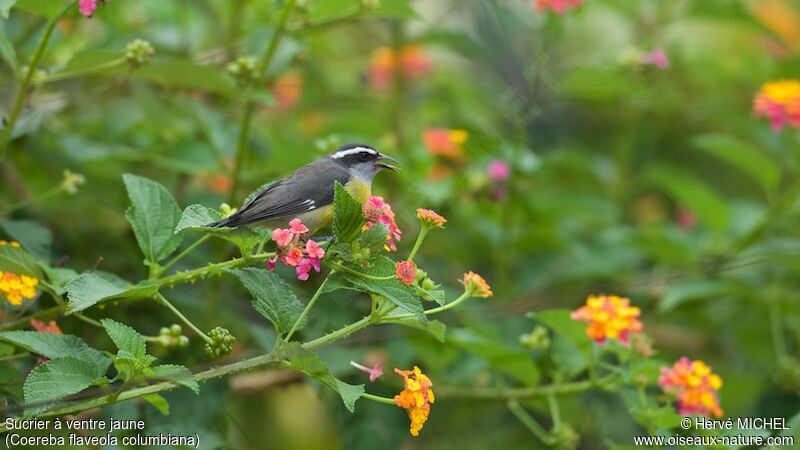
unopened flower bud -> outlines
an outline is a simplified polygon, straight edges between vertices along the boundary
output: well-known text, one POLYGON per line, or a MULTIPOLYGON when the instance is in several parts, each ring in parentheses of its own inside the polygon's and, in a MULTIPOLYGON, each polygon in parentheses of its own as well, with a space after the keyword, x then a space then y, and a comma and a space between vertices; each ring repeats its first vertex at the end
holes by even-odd
POLYGON ((240 56, 233 62, 227 65, 226 69, 229 75, 235 79, 238 85, 243 86, 249 86, 253 85, 258 81, 260 77, 257 70, 257 62, 255 58, 250 56, 240 56))
POLYGON ((540 326, 536 326, 532 332, 528 334, 524 334, 519 337, 519 342, 523 345, 534 350, 545 350, 550 346, 551 342, 548 330, 544 327, 540 326))
POLYGON ((151 43, 145 40, 137 38, 126 46, 124 54, 126 60, 131 68, 136 68, 141 66, 144 64, 154 55, 155 51, 151 43))
POLYGON ((205 346, 205 350, 208 355, 214 357, 219 357, 227 355, 231 352, 236 339, 227 329, 221 327, 217 327, 208 332, 208 337, 211 338, 212 342, 207 342, 205 346))
POLYGON ((552 432, 555 443, 553 448, 559 450, 573 450, 577 448, 580 436, 569 424, 562 423, 553 428, 552 432))
POLYGON ((182 335, 178 337, 178 347, 180 348, 184 348, 188 347, 189 343, 189 341, 188 337, 182 335))
POLYGON ((169 330, 170 334, 174 336, 178 336, 182 335, 182 327, 178 324, 172 324, 169 330))
POLYGON ((71 195, 77 194, 79 186, 83 185, 86 181, 83 175, 78 173, 74 173, 70 171, 65 169, 62 173, 63 173, 63 180, 61 186, 64 191, 71 195))

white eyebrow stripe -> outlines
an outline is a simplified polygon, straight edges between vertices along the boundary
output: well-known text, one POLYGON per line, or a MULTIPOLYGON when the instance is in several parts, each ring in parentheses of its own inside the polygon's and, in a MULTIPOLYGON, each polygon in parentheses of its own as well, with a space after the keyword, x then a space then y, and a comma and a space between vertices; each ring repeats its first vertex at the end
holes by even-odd
POLYGON ((379 154, 376 150, 366 147, 355 147, 350 149, 342 150, 331 155, 332 158, 337 159, 345 157, 351 155, 363 152, 367 152, 374 155, 379 154))

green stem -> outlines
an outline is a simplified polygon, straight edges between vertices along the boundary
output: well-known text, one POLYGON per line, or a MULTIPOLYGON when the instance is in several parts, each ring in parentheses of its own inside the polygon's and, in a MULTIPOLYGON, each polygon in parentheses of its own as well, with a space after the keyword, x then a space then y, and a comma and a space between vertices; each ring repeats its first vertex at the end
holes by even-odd
POLYGON ((573 394, 595 389, 602 389, 610 387, 621 379, 619 375, 611 375, 597 380, 584 380, 576 382, 505 389, 497 388, 464 387, 450 386, 439 386, 436 390, 437 396, 488 400, 532 398, 553 395, 562 395, 573 394))
POLYGON ((424 240, 428 233, 429 229, 423 226, 420 230, 414 245, 407 259, 412 260, 414 259, 424 240))
POLYGON ((79 313, 75 313, 74 316, 80 320, 90 324, 96 327, 98 327, 103 328, 103 327, 102 323, 96 320, 79 313))
POLYGON ((560 410, 557 397, 553 392, 549 392, 546 396, 551 415, 552 420, 554 428, 560 426, 561 422, 560 410))
POLYGON ((28 66, 28 71, 24 79, 20 82, 19 89, 4 128, 0 132, 0 163, 4 160, 13 131, 15 125, 20 116, 23 107, 27 98, 28 91, 31 86, 34 75, 57 23, 66 11, 74 7, 74 2, 69 2, 61 12, 50 20, 30 62, 28 66))
POLYGON ((769 321, 773 346, 777 360, 780 360, 787 356, 786 341, 782 323, 782 317, 780 305, 777 298, 771 298, 768 302, 769 321))
POLYGON ((3 210, 7 214, 11 212, 31 205, 35 203, 43 201, 56 195, 63 191, 63 184, 60 183, 59 185, 37 196, 32 196, 25 199, 14 204, 8 206, 3 210))
POLYGON ((396 278, 394 275, 390 276, 376 276, 364 273, 336 263, 331 262, 330 265, 336 269, 344 271, 363 278, 368 279, 381 281, 394 279, 396 278))
POLYGON ((157 277, 164 273, 176 263, 195 249, 200 245, 210 238, 211 234, 206 234, 177 255, 166 264, 159 269, 156 275, 157 277))
POLYGON ((340 329, 303 344, 303 348, 310 350, 320 347, 327 344, 344 338, 367 327, 373 322, 370 316, 362 318, 358 321, 344 327, 340 329))
POLYGON ((211 344, 213 340, 197 327, 175 307, 161 294, 157 292, 156 298, 165 306, 169 309, 182 321, 193 330, 202 338, 207 342, 211 344))
MULTIPOLYGON (((426 315, 431 315, 440 313, 448 310, 457 306, 465 301, 470 298, 469 293, 465 292, 455 300, 442 306, 435 308, 429 309, 422 312, 426 315)), ((408 313, 390 317, 393 319, 403 319, 416 317, 414 314, 408 313)))
POLYGON ((267 252, 245 257, 241 257, 218 263, 207 264, 207 266, 179 272, 169 276, 153 280, 154 283, 160 287, 167 287, 196 280, 196 279, 219 274, 227 270, 252 263, 256 261, 262 261, 274 256, 274 252, 267 252))
POLYGON ((392 405, 396 405, 394 399, 390 398, 383 397, 366 393, 362 393, 361 396, 362 398, 376 402, 384 404, 392 405))
POLYGON ((517 400, 513 399, 507 402, 507 407, 516 418, 541 441, 547 445, 552 445, 555 441, 553 436, 549 433, 540 425, 536 421, 532 416, 527 413, 517 400))
MULTIPOLYGON (((248 157, 248 152, 249 148, 248 144, 252 120, 255 108, 255 103, 249 100, 245 106, 239 133, 235 162, 232 178, 232 186, 229 198, 229 203, 234 205, 241 183, 241 173, 248 157)), ((273 58, 286 29, 286 24, 287 20, 295 6, 296 0, 287 0, 272 36, 260 61, 257 73, 263 77, 266 70, 273 58)))
POLYGON ((330 277, 336 272, 333 269, 326 277, 320 285, 304 309, 301 314, 292 326, 286 336, 284 340, 288 342, 291 338, 299 325, 302 321, 307 315, 313 307, 316 302, 320 297, 325 286, 330 277))
POLYGON ((106 70, 124 66, 127 62, 126 58, 121 57, 96 66, 94 66, 68 72, 63 72, 50 75, 37 82, 33 83, 36 85, 40 85, 52 82, 59 81, 79 76, 87 75, 100 72, 106 70))

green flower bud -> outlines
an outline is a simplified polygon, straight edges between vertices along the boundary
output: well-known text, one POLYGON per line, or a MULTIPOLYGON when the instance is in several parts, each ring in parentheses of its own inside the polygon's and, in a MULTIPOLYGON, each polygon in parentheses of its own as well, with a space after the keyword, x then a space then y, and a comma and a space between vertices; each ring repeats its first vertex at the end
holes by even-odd
POLYGON ((219 357, 227 355, 231 352, 236 339, 227 329, 221 327, 217 327, 208 332, 208 337, 211 338, 212 342, 207 342, 205 346, 205 350, 208 355, 214 357, 219 357))
POLYGON ((550 347, 551 342, 548 330, 544 327, 540 326, 536 326, 532 332, 528 334, 524 334, 519 337, 519 343, 533 350, 544 350, 550 347))
POLYGON ((563 423, 558 426, 553 428, 552 434, 555 439, 554 449, 559 450, 572 450, 576 449, 579 443, 580 435, 570 425, 563 423))
POLYGON ((178 337, 178 347, 180 348, 184 348, 188 347, 189 343, 189 341, 188 337, 182 335, 178 337))
POLYGON ((170 333, 170 329, 166 327, 161 327, 159 331, 159 335, 162 336, 168 336, 170 333))
POLYGON ((144 64, 154 55, 155 51, 151 43, 145 40, 137 38, 126 46, 124 56, 130 67, 135 68, 142 66, 144 64))
POLYGON ((178 324, 172 324, 169 330, 170 334, 177 337, 182 335, 182 327, 178 324))
POLYGON ((226 69, 229 75, 234 78, 239 86, 250 86, 256 84, 260 77, 257 70, 257 62, 254 57, 246 56, 240 56, 233 62, 227 65, 226 69))
POLYGON ((73 195, 77 193, 79 186, 85 184, 86 180, 83 175, 78 173, 74 173, 66 169, 62 172, 63 176, 63 180, 61 184, 61 188, 68 194, 73 195))

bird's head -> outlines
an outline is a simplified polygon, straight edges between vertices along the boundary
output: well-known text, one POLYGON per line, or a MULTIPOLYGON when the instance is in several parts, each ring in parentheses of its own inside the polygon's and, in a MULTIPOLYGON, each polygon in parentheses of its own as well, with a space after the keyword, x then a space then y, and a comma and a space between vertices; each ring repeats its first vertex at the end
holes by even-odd
POLYGON ((382 154, 377 150, 369 146, 361 144, 347 144, 338 148, 327 157, 346 168, 351 175, 366 182, 371 182, 375 174, 383 169, 388 169, 394 171, 398 171, 397 167, 387 163, 391 163, 398 164, 395 159, 382 154))

